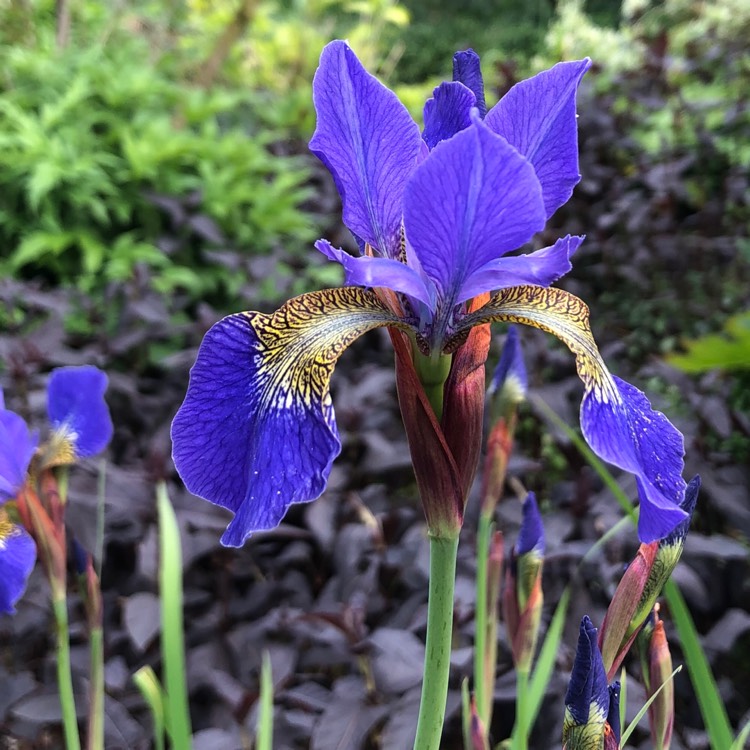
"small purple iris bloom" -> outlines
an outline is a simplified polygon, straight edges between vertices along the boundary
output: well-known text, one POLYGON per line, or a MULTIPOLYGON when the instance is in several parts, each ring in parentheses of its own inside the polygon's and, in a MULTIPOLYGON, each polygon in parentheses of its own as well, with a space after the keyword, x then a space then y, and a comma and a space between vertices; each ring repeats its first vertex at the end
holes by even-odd
POLYGON ((108 382, 107 375, 94 366, 59 367, 51 373, 48 385, 48 416, 55 436, 69 445, 75 459, 86 458, 101 452, 110 441, 113 431, 112 421, 104 397, 108 382))
POLYGON ((36 560, 36 547, 30 535, 19 525, 12 523, 3 505, 14 498, 25 482, 29 464, 38 444, 38 434, 30 432, 24 420, 18 414, 5 409, 3 394, 0 388, 0 614, 12 614, 15 610, 15 604, 25 590, 27 581, 36 560))
POLYGON ((191 373, 189 389, 172 427, 174 462, 189 491, 236 513, 221 541, 238 547, 252 532, 276 527, 291 504, 311 501, 323 493, 332 464, 341 447, 329 391, 330 378, 339 355, 361 334, 378 326, 404 331, 422 354, 434 360, 457 352, 471 328, 496 321, 524 323, 556 334, 573 351, 585 389, 580 418, 585 439, 602 458, 637 475, 641 501, 639 533, 643 541, 662 537, 686 517, 678 505, 684 494, 682 437, 663 415, 653 410, 643 393, 609 373, 596 347, 583 301, 549 285, 571 269, 570 258, 584 238, 565 236, 549 247, 523 255, 509 255, 534 238, 579 182, 575 97, 590 60, 561 63, 517 85, 484 116, 484 94, 478 56, 469 51, 456 55, 453 80, 439 85, 425 106, 423 133, 394 93, 367 72, 345 42, 336 40, 324 47, 312 88, 318 123, 309 147, 329 169, 341 195, 344 221, 357 239, 362 253, 357 258, 321 239, 315 247, 344 268, 347 287, 300 295, 270 315, 248 312, 225 317, 207 333, 191 373), (487 304, 469 308, 474 299, 494 291, 487 304))

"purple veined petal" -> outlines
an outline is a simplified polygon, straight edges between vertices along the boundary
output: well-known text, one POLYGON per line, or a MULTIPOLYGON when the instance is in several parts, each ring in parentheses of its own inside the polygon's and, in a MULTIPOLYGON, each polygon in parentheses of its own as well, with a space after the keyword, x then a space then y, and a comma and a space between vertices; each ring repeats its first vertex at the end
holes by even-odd
POLYGON ((26 480, 28 468, 38 444, 38 433, 29 431, 27 424, 20 415, 8 410, 0 410, 0 504, 13 499, 26 480))
POLYGON ((457 301, 462 302, 475 296, 488 289, 498 290, 503 288, 528 284, 543 286, 549 286, 572 269, 570 258, 583 241, 585 237, 568 235, 556 241, 554 245, 528 254, 498 258, 477 269, 464 283, 459 292, 457 301))
POLYGON ((471 109, 476 106, 476 98, 473 92, 460 82, 443 82, 433 90, 433 97, 427 100, 424 107, 424 129, 422 137, 427 146, 432 149, 440 142, 448 139, 471 125, 471 109))
POLYGON ((486 114, 486 107, 484 85, 480 64, 480 56, 472 49, 468 49, 463 51, 459 51, 454 54, 453 61, 453 81, 457 81, 462 83, 474 93, 480 117, 484 118, 486 114))
POLYGON ((582 78, 591 63, 588 58, 580 61, 559 63, 553 67, 515 85, 487 114, 485 121, 490 129, 502 136, 533 164, 542 187, 547 218, 570 198, 574 187, 579 182, 576 110, 576 92, 582 78))
POLYGON ((218 322, 206 334, 191 372, 187 395, 172 424, 173 462, 190 492, 236 513, 221 539, 226 546, 240 546, 251 533, 276 527, 291 504, 312 501, 323 493, 332 464, 341 447, 329 391, 329 381, 337 360, 348 344, 367 331, 380 326, 404 327, 400 320, 387 310, 374 293, 353 286, 310 293, 290 300, 272 315, 249 312, 232 315, 218 322))
POLYGON ((0 508, 0 614, 13 614, 15 610, 15 604, 22 595, 26 588, 28 578, 34 566, 36 558, 36 546, 30 535, 20 526, 11 522, 6 512, 0 508))
POLYGON ((482 266, 523 244, 544 226, 545 220, 540 186, 532 167, 516 150, 477 121, 450 139, 439 144, 417 169, 408 184, 404 196, 404 221, 406 236, 427 275, 436 285, 439 300, 444 309, 451 310, 464 283, 482 266))
POLYGON ((89 457, 102 451, 107 445, 112 437, 113 427, 108 407, 104 399, 108 381, 106 374, 94 366, 56 368, 51 374, 48 385, 48 416, 54 431, 65 440, 70 442, 76 458, 89 457))
POLYGON ((396 95, 366 71, 348 45, 342 41, 334 41, 324 47, 313 84, 313 99, 317 115, 317 126, 309 146, 332 173, 342 198, 344 222, 353 233, 371 245, 381 256, 395 258, 400 244, 402 194, 407 180, 415 167, 422 143, 418 127, 396 95))
POLYGON ((415 270, 404 263, 390 258, 379 258, 367 256, 357 257, 351 256, 342 249, 333 247, 327 240, 319 240, 315 244, 316 249, 333 261, 340 263, 345 271, 345 281, 347 285, 370 287, 385 287, 405 294, 424 303, 429 309, 434 309, 434 294, 430 293, 424 281, 415 270))
POLYGON ((506 289, 494 295, 484 307, 464 318, 457 334, 474 325, 494 321, 504 321, 529 325, 548 331, 562 340, 575 355, 577 370, 584 385, 584 396, 581 407, 581 427, 586 440, 600 458, 636 475, 641 503, 638 531, 641 542, 648 543, 664 537, 689 516, 680 505, 685 495, 686 484, 682 476, 684 465, 684 448, 682 436, 663 414, 654 410, 643 393, 633 386, 610 374, 599 353, 590 330, 588 308, 579 298, 554 287, 520 286, 506 289))

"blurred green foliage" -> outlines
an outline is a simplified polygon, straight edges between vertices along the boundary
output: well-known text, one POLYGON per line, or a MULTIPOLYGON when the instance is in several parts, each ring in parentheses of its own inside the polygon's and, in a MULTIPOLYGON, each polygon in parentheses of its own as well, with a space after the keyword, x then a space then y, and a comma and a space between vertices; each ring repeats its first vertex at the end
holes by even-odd
POLYGON ((687 372, 696 373, 703 372, 715 368, 727 370, 737 369, 750 370, 750 312, 743 312, 727 320, 721 333, 710 334, 703 337, 685 341, 686 353, 669 357, 668 361, 675 366, 687 372))
MULTIPOLYGON (((315 265, 308 276, 288 260, 308 252, 324 218, 310 202, 313 161, 304 147, 313 127, 310 84, 322 46, 335 33, 346 33, 359 43, 358 52, 373 61, 378 53, 377 30, 389 24, 406 24, 409 15, 389 0, 316 0, 291 4, 193 1, 186 3, 129 2, 110 6, 94 2, 73 3, 67 43, 61 41, 54 1, 3 5, 0 27, 0 243, 0 274, 74 287, 90 295, 102 295, 106 285, 130 279, 137 269, 145 270, 156 289, 164 293, 180 292, 226 309, 238 306, 237 296, 246 280, 233 263, 216 263, 215 252, 229 250, 252 256, 284 252, 274 269, 299 292, 332 275, 315 265)), ((257 289, 259 298, 277 300, 279 284, 270 278, 257 289)))

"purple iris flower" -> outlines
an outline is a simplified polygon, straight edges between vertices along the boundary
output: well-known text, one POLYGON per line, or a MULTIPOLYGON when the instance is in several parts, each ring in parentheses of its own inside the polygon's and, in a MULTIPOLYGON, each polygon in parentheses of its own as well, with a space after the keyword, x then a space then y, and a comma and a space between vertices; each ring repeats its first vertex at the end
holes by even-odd
POLYGON ((12 523, 3 505, 14 498, 25 482, 29 464, 38 444, 38 434, 30 432, 23 418, 11 411, 5 409, 3 394, 0 388, 0 614, 12 614, 15 610, 15 604, 25 589, 27 580, 36 560, 36 547, 28 533, 19 525, 12 523))
POLYGON ((94 366, 59 367, 51 373, 48 385, 48 415, 54 434, 71 449, 74 459, 86 458, 101 452, 110 441, 113 431, 112 421, 104 397, 108 381, 106 374, 94 366))
POLYGON ((324 48, 312 88, 318 123, 309 147, 331 171, 342 199, 344 221, 357 239, 362 252, 357 258, 321 239, 315 247, 344 268, 347 287, 300 295, 270 315, 249 312, 228 316, 207 332, 191 374, 189 389, 172 428, 174 463, 190 491, 236 513, 221 541, 238 547, 252 532, 275 527, 292 503, 309 502, 323 493, 332 464, 341 447, 329 391, 330 378, 338 357, 355 338, 378 326, 404 331, 421 353, 433 361, 459 351, 470 328, 496 321, 524 323, 554 333, 573 351, 585 389, 580 422, 587 441, 602 458, 637 475, 641 501, 639 532, 644 541, 662 537, 686 517, 678 505, 684 494, 682 437, 663 415, 653 410, 643 393, 608 373, 591 334, 586 306, 581 300, 549 285, 571 269, 570 258, 584 239, 567 235, 548 248, 511 256, 538 233, 555 210, 567 201, 579 179, 575 96, 590 61, 565 62, 518 84, 482 118, 484 95, 478 56, 469 51, 456 55, 454 80, 439 85, 425 106, 423 133, 394 93, 367 72, 345 42, 335 41, 324 48), (494 291, 487 304, 473 306, 473 300, 494 291))

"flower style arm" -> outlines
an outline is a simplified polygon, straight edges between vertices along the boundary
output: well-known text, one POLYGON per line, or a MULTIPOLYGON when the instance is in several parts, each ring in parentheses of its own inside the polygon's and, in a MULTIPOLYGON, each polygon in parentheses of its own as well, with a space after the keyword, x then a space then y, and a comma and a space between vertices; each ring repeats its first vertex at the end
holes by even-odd
POLYGON ((585 439, 600 458, 636 475, 641 503, 638 530, 641 541, 648 542, 664 537, 688 516, 680 506, 687 485, 682 477, 684 449, 682 436, 663 414, 653 409, 644 394, 633 386, 610 374, 599 353, 590 330, 588 308, 580 299, 560 289, 529 286, 519 286, 506 289, 493 296, 488 304, 464 320, 465 327, 491 321, 506 321, 525 324, 550 332, 562 340, 575 355, 578 374, 584 384, 584 395, 580 411, 581 426, 585 439))
POLYGON ((373 293, 353 286, 304 294, 291 300, 271 315, 249 312, 227 316, 206 334, 191 374, 186 398, 175 418, 172 429, 173 455, 176 466, 189 491, 236 513, 221 540, 228 546, 240 546, 251 533, 276 527, 291 504, 311 501, 322 494, 335 457, 340 453, 341 446, 329 392, 329 381, 339 356, 357 337, 374 328, 386 326, 406 328, 405 324, 393 315, 373 293))

